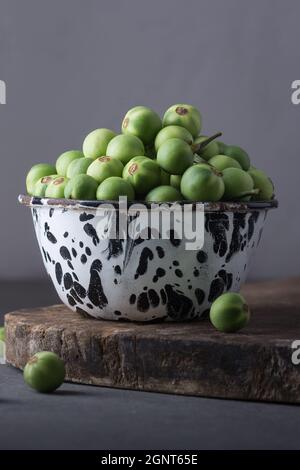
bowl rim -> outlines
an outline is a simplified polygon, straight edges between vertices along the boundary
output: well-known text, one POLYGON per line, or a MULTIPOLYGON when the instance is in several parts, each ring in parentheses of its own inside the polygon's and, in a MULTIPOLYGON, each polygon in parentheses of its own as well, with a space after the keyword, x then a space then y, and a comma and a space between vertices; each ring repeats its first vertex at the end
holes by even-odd
MULTIPOLYGON (((30 207, 41 207, 58 208, 78 210, 87 209, 92 210, 96 210, 102 206, 107 205, 113 206, 114 210, 119 210, 119 202, 107 200, 102 201, 94 200, 86 200, 58 199, 42 198, 28 195, 20 194, 18 200, 20 204, 30 207)), ((199 204, 204 204, 204 212, 246 212, 278 208, 278 202, 275 198, 269 201, 248 201, 242 202, 224 201, 212 202, 190 201, 186 200, 182 201, 177 201, 176 203, 182 206, 188 205, 192 206, 192 210, 195 210, 199 204)), ((151 205, 152 203, 139 200, 127 202, 127 208, 139 204, 143 204, 147 209, 151 209, 151 205)), ((154 203, 158 206, 171 207, 175 202, 162 202, 164 203, 154 203)))

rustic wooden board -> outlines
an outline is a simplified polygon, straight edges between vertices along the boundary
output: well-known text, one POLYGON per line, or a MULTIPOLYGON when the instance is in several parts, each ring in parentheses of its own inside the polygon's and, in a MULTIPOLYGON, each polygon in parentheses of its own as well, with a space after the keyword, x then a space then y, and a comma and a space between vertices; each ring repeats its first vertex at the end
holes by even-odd
POLYGON ((292 342, 300 337, 300 279, 292 279, 281 282, 271 282, 248 285, 243 289, 253 311, 251 323, 240 333, 227 335, 216 332, 207 321, 184 323, 171 323, 139 324, 102 321, 84 318, 70 311, 62 305, 13 312, 6 315, 7 359, 9 364, 22 368, 33 353, 42 350, 54 350, 66 361, 67 379, 71 381, 97 385, 151 391, 236 399, 300 403, 300 366, 292 363, 292 342))

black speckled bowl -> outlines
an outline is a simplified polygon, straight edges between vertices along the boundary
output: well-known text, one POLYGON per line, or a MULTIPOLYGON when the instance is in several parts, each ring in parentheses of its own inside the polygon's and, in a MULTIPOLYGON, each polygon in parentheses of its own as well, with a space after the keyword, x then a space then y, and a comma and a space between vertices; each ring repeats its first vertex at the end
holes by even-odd
MULTIPOLYGON (((134 237, 126 239, 107 237, 111 232, 116 217, 120 211, 118 202, 111 202, 111 208, 106 207, 109 201, 81 201, 37 198, 19 195, 19 201, 31 208, 36 233, 45 266, 62 301, 71 309, 100 319, 141 321, 145 322, 155 320, 184 321, 198 318, 206 314, 213 300, 227 290, 238 291, 246 278, 250 260, 260 240, 268 210, 277 207, 277 201, 240 203, 227 202, 198 204, 183 201, 179 207, 188 205, 194 211, 204 212, 204 242, 201 249, 194 250, 186 249, 186 238, 178 239, 174 230, 170 230, 170 239, 144 239, 139 235, 146 230, 140 226, 139 219, 131 213, 134 204, 129 204, 124 223, 134 231, 134 237)), ((146 212, 152 211, 147 204, 146 212)), ((170 209, 172 204, 166 204, 170 209)))

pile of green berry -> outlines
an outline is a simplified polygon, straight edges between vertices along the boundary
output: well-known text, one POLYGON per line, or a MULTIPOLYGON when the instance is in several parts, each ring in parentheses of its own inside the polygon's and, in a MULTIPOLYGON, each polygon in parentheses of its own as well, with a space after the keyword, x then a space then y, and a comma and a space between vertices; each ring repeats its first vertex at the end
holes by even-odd
POLYGON ((200 112, 193 106, 185 104, 177 104, 170 107, 165 113, 162 120, 157 113, 147 107, 141 106, 134 107, 127 112, 122 122, 122 134, 117 135, 111 130, 105 128, 97 129, 88 134, 84 140, 82 150, 69 150, 59 156, 55 166, 42 163, 33 166, 27 175, 26 182, 28 194, 38 197, 89 200, 118 200, 119 196, 127 196, 128 200, 144 200, 150 202, 156 202, 186 200, 195 201, 228 201, 269 200, 274 197, 274 188, 270 179, 263 171, 251 166, 248 154, 240 146, 226 145, 216 138, 222 134, 216 134, 210 138, 201 134, 202 120, 200 112))

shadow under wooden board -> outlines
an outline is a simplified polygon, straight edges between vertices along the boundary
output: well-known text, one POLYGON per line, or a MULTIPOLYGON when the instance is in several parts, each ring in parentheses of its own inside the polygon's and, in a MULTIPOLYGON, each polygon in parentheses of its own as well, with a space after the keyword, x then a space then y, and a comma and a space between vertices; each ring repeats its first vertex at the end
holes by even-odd
POLYGON ((242 290, 252 309, 252 317, 248 326, 238 334, 223 334, 216 331, 207 320, 184 323, 164 323, 146 324, 100 321, 82 317, 61 305, 42 308, 20 310, 6 315, 6 345, 7 363, 22 369, 30 356, 37 351, 50 350, 57 352, 66 362, 67 380, 81 383, 138 390, 234 399, 296 403, 300 403, 300 364, 293 363, 292 357, 300 359, 300 353, 291 347, 293 342, 300 339, 300 279, 292 279, 284 281, 266 282, 246 285, 242 290))

